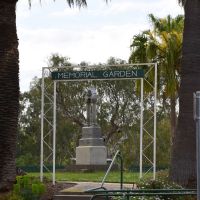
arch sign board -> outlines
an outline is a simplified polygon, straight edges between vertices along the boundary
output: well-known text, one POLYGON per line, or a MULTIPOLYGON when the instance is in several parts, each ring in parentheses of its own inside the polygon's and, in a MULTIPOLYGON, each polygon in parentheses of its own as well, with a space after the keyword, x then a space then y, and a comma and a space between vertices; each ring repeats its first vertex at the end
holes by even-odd
POLYGON ((59 81, 66 80, 64 81, 71 80, 93 80, 97 79, 97 80, 116 79, 130 79, 143 78, 144 76, 144 70, 142 69, 134 69, 132 70, 103 70, 95 71, 97 70, 91 71, 57 71, 51 72, 52 81, 53 80, 61 80, 59 81))

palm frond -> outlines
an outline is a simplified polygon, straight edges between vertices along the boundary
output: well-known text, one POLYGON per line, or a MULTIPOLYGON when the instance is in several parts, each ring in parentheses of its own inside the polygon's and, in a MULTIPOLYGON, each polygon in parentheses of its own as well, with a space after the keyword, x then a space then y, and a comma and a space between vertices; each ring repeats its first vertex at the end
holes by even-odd
MULTIPOLYGON (((66 0, 67 4, 68 2, 69 7, 78 6, 79 8, 82 7, 86 7, 87 5, 87 0, 66 0)), ((31 0, 28 0, 29 7, 31 7, 31 0)), ((108 3, 109 0, 103 0, 107 3, 108 3)), ((39 0, 41 4, 42 1, 43 0, 39 0)), ((57 0, 52 0, 55 1, 57 0)))
MULTIPOLYGON (((69 7, 77 6, 80 7, 86 7, 87 5, 87 1, 85 0, 66 0, 67 4, 68 2, 69 7)), ((29 7, 31 7, 31 0, 28 0, 29 7)), ((39 0, 40 4, 42 1, 43 0, 39 0)), ((107 2, 108 2, 108 0, 104 0, 107 2)), ((57 0, 52 0, 55 1, 57 0)))
POLYGON ((29 7, 31 7, 31 0, 28 0, 29 7))
POLYGON ((131 55, 128 62, 145 62, 143 61, 150 62, 159 62, 160 67, 159 68, 159 73, 162 80, 162 87, 163 93, 168 96, 176 96, 180 81, 179 75, 180 73, 180 64, 182 41, 182 37, 184 21, 184 17, 181 15, 179 15, 175 18, 173 18, 169 15, 164 18, 160 18, 156 17, 152 14, 148 15, 152 26, 151 30, 144 31, 140 34, 134 36, 131 46, 131 55))
POLYGON ((75 5, 79 7, 83 7, 87 6, 87 4, 86 0, 66 0, 70 8, 71 7, 75 6, 75 5))

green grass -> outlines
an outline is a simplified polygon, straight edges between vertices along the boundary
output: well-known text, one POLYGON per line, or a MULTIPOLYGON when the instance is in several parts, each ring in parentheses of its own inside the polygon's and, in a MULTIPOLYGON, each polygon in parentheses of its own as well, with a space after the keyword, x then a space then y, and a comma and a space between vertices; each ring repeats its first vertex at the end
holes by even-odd
MULTIPOLYGON (((83 182, 101 182, 105 174, 105 172, 56 172, 56 180, 58 181, 62 181, 83 182)), ((123 178, 125 183, 134 183, 139 181, 139 173, 133 172, 124 172, 124 178, 123 178)), ((120 182, 120 172, 114 171, 116 172, 110 172, 108 176, 107 177, 106 182, 120 182)), ((51 180, 52 177, 50 173, 44 173, 44 177, 45 177, 51 180)), ((39 177, 39 173, 28 173, 30 176, 39 177)), ((152 174, 150 174, 146 177, 148 178, 152 177, 152 174)))

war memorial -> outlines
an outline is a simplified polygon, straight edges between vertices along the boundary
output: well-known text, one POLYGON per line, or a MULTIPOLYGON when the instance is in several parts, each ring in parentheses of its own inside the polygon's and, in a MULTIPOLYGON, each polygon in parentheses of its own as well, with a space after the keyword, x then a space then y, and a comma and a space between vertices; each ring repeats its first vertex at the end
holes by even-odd
POLYGON ((79 141, 79 145, 76 149, 76 164, 79 165, 106 165, 107 163, 107 150, 104 144, 104 140, 102 137, 101 132, 101 128, 98 126, 97 121, 97 109, 96 111, 97 94, 95 88, 89 88, 87 91, 86 99, 87 109, 87 121, 86 125, 82 128, 82 137, 79 141))
MULTIPOLYGON (((131 86, 134 87, 134 81, 132 83, 131 80, 136 80, 139 85, 140 85, 138 93, 139 97, 138 106, 140 110, 139 116, 140 120, 139 135, 140 133, 140 147, 138 156, 139 160, 140 172, 139 174, 141 178, 145 172, 143 168, 144 159, 148 158, 149 166, 148 171, 153 171, 153 177, 155 180, 156 164, 156 99, 157 92, 156 88, 157 82, 157 63, 142 63, 138 64, 125 64, 114 66, 105 65, 101 66, 88 66, 82 69, 80 66, 60 67, 44 67, 42 71, 42 83, 41 116, 41 151, 40 174, 40 180, 43 181, 43 173, 45 168, 52 172, 52 181, 55 185, 56 177, 55 175, 56 171, 56 125, 58 120, 56 116, 57 110, 57 87, 59 86, 59 82, 74 82, 89 81, 89 85, 91 85, 84 89, 87 90, 85 97, 85 104, 83 108, 86 121, 81 130, 81 136, 78 141, 75 151, 75 155, 71 159, 75 161, 72 168, 81 169, 86 169, 90 166, 106 166, 102 169, 106 170, 108 166, 107 163, 107 152, 109 151, 104 142, 101 129, 97 122, 97 91, 93 86, 92 81, 103 81, 130 80, 131 86), (151 89, 150 95, 153 97, 153 108, 150 112, 151 114, 147 119, 147 123, 143 121, 145 116, 144 107, 145 101, 147 97, 143 87, 146 83, 151 89), (48 169, 46 159, 52 158, 53 169, 48 169), (143 143, 143 137, 148 137, 150 142, 153 145, 150 146, 143 143), (150 157, 143 151, 148 148, 152 152, 150 157), (153 125, 151 130, 148 130, 148 122, 152 121, 153 125), (53 90, 49 91, 50 85, 53 85, 53 90), (149 82, 148 77, 151 76, 151 83, 149 82), (54 142, 49 143, 50 140, 54 142)), ((112 164, 114 157, 108 159, 112 164)))

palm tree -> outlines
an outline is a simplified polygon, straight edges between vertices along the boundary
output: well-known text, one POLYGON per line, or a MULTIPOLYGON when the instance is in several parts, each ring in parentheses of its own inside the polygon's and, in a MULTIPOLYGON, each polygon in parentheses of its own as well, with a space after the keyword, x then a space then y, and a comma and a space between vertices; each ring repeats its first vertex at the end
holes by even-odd
MULTIPOLYGON (((15 163, 16 145, 18 120, 19 106, 19 64, 18 41, 16 27, 16 5, 19 0, 4 0, 0 2, 0 191, 10 190, 12 186, 15 181, 16 171, 15 163)), ((76 5, 80 7, 87 5, 85 0, 67 0, 68 5, 71 6, 76 5)), ((32 2, 29 0, 29 4, 32 2)))
POLYGON ((180 0, 180 1, 184 7, 185 15, 184 25, 183 44, 182 54, 181 69, 181 80, 179 96, 179 114, 175 137, 173 147, 171 162, 170 176, 171 180, 176 182, 185 186, 191 186, 195 183, 196 179, 196 145, 195 128, 195 124, 193 118, 193 93, 200 90, 200 22, 199 24, 200 16, 200 0, 180 0))
POLYGON ((19 75, 18 56, 18 42, 16 30, 16 22, 15 24, 16 17, 15 12, 17 0, 8 0, 0 2, 0 190, 4 190, 9 189, 15 178, 15 160, 17 129, 19 106, 19 80, 18 73, 19 75))
POLYGON ((164 99, 168 98, 170 105, 170 110, 171 132, 172 138, 174 137, 177 118, 176 109, 176 103, 178 95, 180 75, 180 63, 182 44, 183 20, 183 16, 179 15, 173 19, 170 15, 163 19, 156 19, 151 13, 150 18, 152 23, 154 27, 154 36, 152 40, 151 45, 149 49, 152 51, 152 49, 156 49, 155 56, 158 58, 160 75, 160 89, 164 90, 162 92, 164 99), (156 43, 156 48, 154 47, 156 43))
POLYGON ((183 16, 180 15, 173 19, 170 15, 165 18, 157 18, 151 14, 149 16, 151 22, 153 26, 153 30, 145 31, 138 35, 134 36, 132 45, 133 49, 132 53, 130 57, 129 61, 136 62, 159 62, 158 74, 159 72, 159 93, 162 98, 170 102, 170 110, 171 132, 173 138, 176 122, 176 104, 177 94, 179 86, 180 61, 182 42, 183 16))

